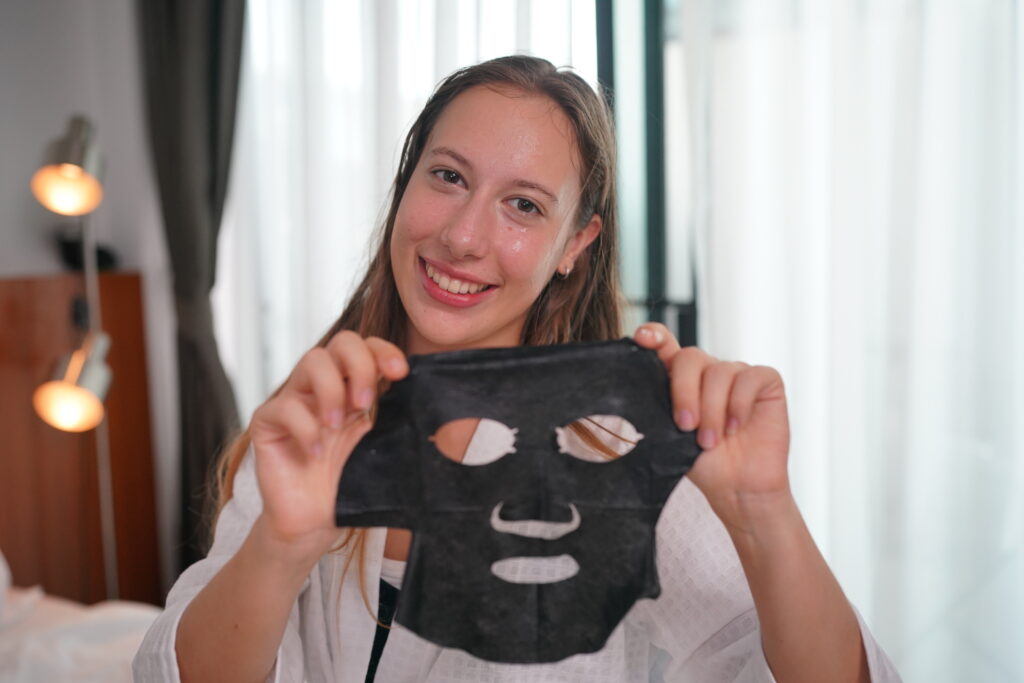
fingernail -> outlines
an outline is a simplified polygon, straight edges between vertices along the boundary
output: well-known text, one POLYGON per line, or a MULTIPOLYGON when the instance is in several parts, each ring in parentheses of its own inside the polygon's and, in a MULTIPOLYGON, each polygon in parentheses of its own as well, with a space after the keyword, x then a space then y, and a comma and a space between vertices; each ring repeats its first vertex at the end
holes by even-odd
POLYGON ((341 409, 335 409, 330 412, 329 419, 329 423, 332 428, 337 429, 341 427, 343 422, 343 413, 341 409))
POLYGON ((676 420, 680 429, 684 431, 691 431, 696 428, 696 423, 693 413, 687 410, 682 410, 677 413, 676 420))
POLYGON ((739 424, 738 419, 734 417, 730 417, 727 422, 725 433, 727 436, 731 436, 735 434, 738 429, 739 424))
POLYGON ((644 327, 639 330, 638 334, 640 334, 656 343, 660 343, 662 340, 662 336, 659 330, 651 328, 644 327))
POLYGON ((371 389, 365 389, 360 392, 357 398, 358 407, 364 409, 369 408, 373 401, 374 393, 371 389))
POLYGON ((698 436, 698 441, 702 448, 706 450, 711 450, 716 446, 717 440, 715 432, 707 427, 699 431, 698 436))
POLYGON ((392 359, 387 362, 387 367, 391 372, 396 373, 403 371, 403 362, 398 359, 392 359))
POLYGON ((319 458, 323 455, 323 448, 321 442, 318 441, 312 446, 311 451, 315 458, 319 458))

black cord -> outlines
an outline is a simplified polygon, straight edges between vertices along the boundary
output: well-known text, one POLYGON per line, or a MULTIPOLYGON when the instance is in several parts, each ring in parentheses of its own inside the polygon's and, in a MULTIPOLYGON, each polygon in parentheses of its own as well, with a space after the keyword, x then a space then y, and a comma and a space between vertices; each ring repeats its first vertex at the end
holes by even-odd
POLYGON ((376 630, 366 677, 366 683, 373 683, 380 659, 390 631, 390 627, 396 610, 399 593, 398 589, 381 579, 379 590, 378 624, 376 630))

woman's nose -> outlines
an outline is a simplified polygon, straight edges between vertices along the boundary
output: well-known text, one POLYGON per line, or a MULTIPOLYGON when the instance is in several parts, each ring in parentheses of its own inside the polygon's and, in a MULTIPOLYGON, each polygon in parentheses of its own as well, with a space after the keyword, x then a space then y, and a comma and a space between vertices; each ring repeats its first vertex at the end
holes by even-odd
POLYGON ((456 259, 481 258, 486 254, 495 216, 489 211, 485 202, 472 198, 451 216, 450 220, 444 227, 440 236, 441 242, 456 259))

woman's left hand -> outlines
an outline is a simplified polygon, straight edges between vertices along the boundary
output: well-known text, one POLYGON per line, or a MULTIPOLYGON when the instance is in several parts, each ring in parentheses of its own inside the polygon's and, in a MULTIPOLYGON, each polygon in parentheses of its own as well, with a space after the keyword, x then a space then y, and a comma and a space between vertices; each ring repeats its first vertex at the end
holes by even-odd
POLYGON ((718 360, 696 347, 682 348, 664 324, 648 323, 638 328, 635 339, 639 345, 656 351, 669 372, 673 414, 676 424, 684 431, 698 430, 698 443, 704 451, 687 475, 707 498, 712 508, 732 532, 746 530, 778 512, 790 512, 792 501, 787 470, 789 427, 784 386, 780 374, 772 368, 718 360))

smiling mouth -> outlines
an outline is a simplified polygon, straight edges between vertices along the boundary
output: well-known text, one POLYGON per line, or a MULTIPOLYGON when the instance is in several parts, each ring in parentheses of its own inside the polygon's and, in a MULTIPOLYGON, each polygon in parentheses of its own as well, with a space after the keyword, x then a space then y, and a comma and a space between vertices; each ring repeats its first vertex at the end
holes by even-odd
POLYGON ((423 261, 424 268, 427 275, 440 289, 452 294, 471 295, 480 293, 492 288, 493 285, 472 282, 458 279, 447 275, 435 268, 429 263, 423 261))
POLYGON ((523 584, 544 584, 560 582, 573 577, 579 572, 580 567, 573 557, 567 554, 550 557, 512 557, 503 559, 496 562, 491 566, 492 573, 498 578, 510 583, 523 584))

